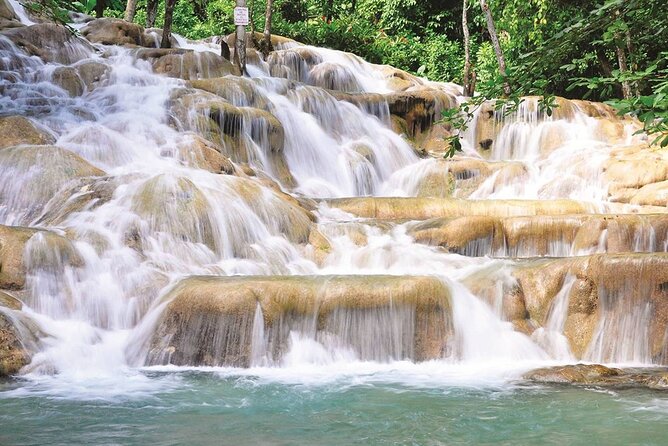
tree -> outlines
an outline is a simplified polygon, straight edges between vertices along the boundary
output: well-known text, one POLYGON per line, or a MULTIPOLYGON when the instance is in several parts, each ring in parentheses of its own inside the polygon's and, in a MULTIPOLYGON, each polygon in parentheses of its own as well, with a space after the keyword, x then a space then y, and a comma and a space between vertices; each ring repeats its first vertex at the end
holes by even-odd
POLYGON ((165 13, 163 29, 161 45, 160 44, 161 48, 171 48, 171 33, 173 18, 173 14, 175 5, 177 0, 165 0, 165 13))
POLYGON ((265 16, 265 25, 263 35, 263 40, 262 51, 265 58, 266 59, 271 51, 273 51, 273 47, 271 41, 272 14, 273 0, 267 0, 265 16))
POLYGON ((146 28, 153 28, 155 25, 155 21, 157 16, 159 1, 157 0, 147 0, 146 21, 146 28))
POLYGON ((98 0, 95 4, 95 8, 96 18, 102 18, 104 15, 104 10, 106 6, 106 0, 98 0))
MULTIPOLYGON (((246 38, 245 25, 236 25, 236 34, 235 49, 234 60, 242 75, 247 73, 246 66, 246 38)), ((236 0, 236 7, 246 7, 246 0, 236 0)))
POLYGON ((127 2, 125 11, 124 16, 124 20, 131 22, 133 21, 135 16, 137 4, 137 0, 128 0, 127 2))
POLYGON ((463 79, 463 96, 468 97, 473 96, 475 89, 475 74, 471 71, 470 50, 470 37, 468 25, 468 9, 467 0, 463 0, 462 22, 462 26, 464 38, 464 47, 465 57, 463 79))
POLYGON ((510 96, 511 92, 510 86, 507 80, 507 73, 506 64, 502 49, 499 42, 493 18, 488 4, 486 0, 480 0, 480 4, 483 12, 485 14, 488 30, 497 59, 500 74, 504 80, 504 92, 506 96, 510 96))
MULTIPOLYGON (((615 21, 612 26, 615 28, 613 32, 613 37, 620 73, 623 76, 627 74, 629 70, 628 68, 626 52, 624 46, 630 41, 630 37, 628 34, 628 29, 620 18, 621 13, 618 8, 614 13, 615 21), (622 31, 620 28, 626 28, 622 31)), ((632 97, 631 85, 628 80, 622 80, 622 91, 624 100, 632 97)))

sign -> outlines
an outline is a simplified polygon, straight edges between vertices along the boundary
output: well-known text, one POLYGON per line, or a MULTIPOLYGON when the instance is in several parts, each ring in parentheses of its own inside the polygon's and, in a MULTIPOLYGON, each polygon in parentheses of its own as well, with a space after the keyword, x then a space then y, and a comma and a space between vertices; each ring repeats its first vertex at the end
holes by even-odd
POLYGON ((240 26, 245 26, 249 24, 249 12, 247 7, 234 7, 234 24, 237 26, 242 25, 240 26))

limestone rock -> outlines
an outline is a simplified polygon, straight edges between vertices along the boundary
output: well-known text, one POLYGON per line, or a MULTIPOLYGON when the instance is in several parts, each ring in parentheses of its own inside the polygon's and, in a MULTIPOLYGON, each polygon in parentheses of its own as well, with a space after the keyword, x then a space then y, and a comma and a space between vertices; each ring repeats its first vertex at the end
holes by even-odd
POLYGON ((40 252, 29 252, 26 247, 30 239, 38 233, 44 237, 44 243, 47 249, 57 253, 58 257, 65 263, 73 265, 79 265, 81 260, 71 242, 63 237, 51 232, 38 229, 0 225, 0 289, 11 290, 19 290, 25 287, 27 262, 30 261, 33 266, 40 266, 40 252), (32 257, 27 258, 28 254, 32 257))
POLYGON ((62 26, 49 23, 40 23, 34 25, 2 30, 0 33, 8 38, 29 55, 37 56, 45 62, 53 62, 68 65, 89 57, 94 52, 94 48, 86 41, 75 36, 66 28, 62 26))
POLYGON ((547 383, 561 383, 584 384, 598 384, 605 382, 606 378, 619 376, 621 372, 619 369, 610 368, 599 364, 577 364, 563 366, 538 369, 532 371, 524 375, 524 379, 536 382, 547 383))
POLYGON ((33 145, 38 145, 51 144, 55 142, 55 138, 50 133, 33 122, 29 119, 22 116, 6 116, 0 118, 0 149, 24 144, 33 145))
POLYGON ((10 295, 0 291, 0 378, 17 374, 26 365, 30 362, 32 356, 38 349, 38 344, 41 332, 37 324, 24 313, 20 311, 22 303, 10 295))
POLYGON ((107 79, 111 70, 109 66, 99 62, 93 61, 85 61, 74 66, 87 91, 91 91, 107 79))
POLYGON ((81 96, 84 91, 84 84, 78 73, 78 70, 72 67, 57 67, 52 74, 52 82, 68 92, 69 96, 72 97, 81 96))
POLYGON ((156 49, 141 49, 136 52, 136 57, 149 61, 153 65, 154 72, 167 75, 169 77, 178 78, 186 80, 192 80, 223 77, 229 75, 239 75, 239 71, 231 62, 217 54, 210 52, 193 52, 195 51, 176 48, 164 49, 158 48, 156 49))
POLYGON ((530 371, 524 375, 523 379, 534 382, 550 384, 563 384, 592 385, 604 387, 643 387, 656 390, 668 390, 668 372, 664 369, 653 368, 631 369, 610 368, 599 364, 575 364, 569 365, 543 368, 530 371))
POLYGON ((447 347, 451 324, 448 291, 440 280, 428 277, 365 276, 264 276, 260 277, 191 277, 179 283, 164 299, 167 304, 158 325, 147 360, 147 364, 210 365, 227 365, 248 367, 255 359, 252 333, 259 329, 264 330, 266 350, 255 354, 267 354, 272 361, 280 362, 288 347, 290 330, 305 330, 322 342, 334 342, 353 349, 361 359, 384 360, 404 358, 423 360, 442 357, 447 347), (255 327, 257 311, 261 311, 260 327, 255 327))
POLYGON ((18 18, 10 4, 7 0, 0 0, 0 19, 11 21, 18 21, 18 18))
POLYGON ((388 198, 364 197, 360 198, 347 198, 326 200, 329 206, 340 209, 362 218, 418 220, 440 217, 475 216, 550 215, 581 214, 593 212, 594 208, 587 204, 571 200, 534 201, 530 200, 465 200, 442 198, 388 198))
POLYGON ((5 173, 0 179, 0 198, 7 206, 9 211, 17 212, 22 215, 21 221, 29 222, 40 214, 47 202, 53 198, 62 187, 72 180, 85 177, 102 176, 104 172, 96 168, 74 153, 57 146, 22 146, 7 148, 0 151, 0 168, 5 173))
POLYGON ((190 166, 207 170, 216 173, 234 174, 237 171, 230 159, 222 155, 219 147, 213 143, 195 134, 187 135, 189 138, 179 146, 178 158, 186 164, 190 166))
POLYGON ((99 18, 88 23, 81 31, 82 36, 91 42, 107 45, 131 45, 142 46, 145 44, 144 39, 144 28, 139 25, 121 19, 107 18, 99 18))

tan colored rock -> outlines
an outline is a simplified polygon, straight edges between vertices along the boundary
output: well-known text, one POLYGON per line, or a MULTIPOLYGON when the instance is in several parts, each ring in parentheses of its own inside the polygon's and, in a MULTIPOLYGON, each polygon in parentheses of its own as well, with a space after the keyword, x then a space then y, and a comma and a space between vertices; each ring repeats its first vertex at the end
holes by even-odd
POLYGON ((108 77, 111 70, 110 66, 94 61, 85 61, 74 66, 87 91, 92 91, 97 86, 104 82, 108 77))
POLYGON ((14 310, 21 310, 23 305, 21 301, 10 294, 0 290, 0 307, 8 308, 14 310))
POLYGON ((186 141, 179 146, 178 158, 186 164, 190 166, 210 171, 216 173, 235 174, 236 168, 229 158, 222 155, 218 146, 196 134, 191 134, 186 141))
POLYGON ((307 330, 323 342, 337 342, 354 350, 361 359, 385 360, 402 358, 421 360, 442 357, 447 347, 451 324, 448 290, 439 279, 427 277, 369 276, 265 276, 261 277, 192 277, 181 282, 163 300, 168 303, 152 341, 152 348, 147 360, 148 364, 170 363, 184 365, 230 365, 248 367, 253 361, 252 334, 256 329, 257 312, 260 308, 267 349, 258 354, 268 354, 271 360, 279 362, 287 350, 290 330, 307 330), (386 317, 394 321, 394 328, 382 322, 386 317))
POLYGON ((215 220, 211 206, 204 193, 193 183, 187 178, 161 174, 152 178, 142 185, 133 198, 132 210, 145 219, 149 225, 151 233, 158 232, 166 232, 178 239, 194 243, 202 243, 215 252, 221 252, 220 237, 216 235, 215 220))
POLYGON ((563 286, 567 276, 575 277, 575 281, 570 291, 564 333, 570 344, 571 349, 577 358, 593 357, 605 361, 627 361, 631 359, 618 347, 630 337, 639 335, 628 331, 632 327, 629 317, 636 317, 640 309, 647 308, 646 319, 635 321, 645 329, 648 357, 643 360, 664 363, 668 360, 665 333, 668 326, 668 267, 668 254, 650 254, 610 254, 558 259, 530 263, 519 267, 513 273, 521 287, 529 317, 542 325, 546 324, 552 302, 563 286), (603 318, 606 322, 605 330, 598 339, 596 345, 591 345, 603 318))
POLYGON ((191 50, 176 48, 165 49, 159 48, 153 49, 141 49, 136 52, 136 57, 147 60, 152 64, 154 72, 167 75, 169 77, 178 78, 186 80, 192 80, 223 77, 231 74, 232 75, 239 76, 239 71, 229 60, 225 59, 219 55, 208 51, 202 52, 195 52, 191 50))
POLYGON ((52 252, 56 252, 63 263, 73 265, 81 265, 81 260, 74 247, 67 239, 51 232, 37 229, 12 226, 0 226, 0 289, 11 290, 19 290, 25 287, 27 264, 38 267, 41 265, 42 253, 38 251, 29 251, 26 246, 31 238, 39 233, 44 237, 44 248, 52 252))
POLYGON ((26 117, 20 116, 6 116, 0 118, 0 149, 25 144, 34 145, 51 144, 55 142, 55 138, 45 129, 43 129, 26 117))
POLYGON ((103 171, 93 166, 82 158, 70 151, 57 147, 56 146, 22 146, 6 148, 0 151, 0 165, 4 172, 4 176, 0 178, 0 199, 17 212, 21 212, 24 221, 28 222, 40 216, 41 212, 48 201, 55 197, 59 190, 71 181, 86 177, 94 177, 106 175, 103 171))
POLYGON ((84 91, 84 84, 76 69, 72 67, 57 67, 52 74, 52 82, 66 91, 69 95, 71 97, 81 96, 84 91))
POLYGON ((607 378, 619 376, 622 372, 618 369, 611 368, 598 364, 578 364, 574 365, 570 365, 537 369, 530 372, 524 375, 524 379, 531 381, 545 383, 561 383, 584 384, 598 384, 605 381, 607 378))
POLYGON ((658 206, 668 206, 668 180, 646 185, 639 189, 637 193, 633 197, 630 202, 632 204, 658 206))
POLYGON ((37 352, 39 339, 42 334, 40 329, 35 322, 20 310, 22 304, 16 299, 0 290, 0 378, 18 374, 30 361, 33 354, 37 352))
POLYGON ((94 51, 93 47, 86 41, 77 37, 65 27, 51 23, 41 23, 29 26, 25 26, 9 29, 3 29, 0 33, 8 38, 29 55, 37 56, 45 62, 55 62, 68 65, 89 57, 94 51))
POLYGON ((545 200, 541 201, 523 200, 465 200, 441 198, 384 198, 363 197, 325 200, 329 206, 340 209, 362 218, 417 220, 425 220, 430 218, 468 216, 558 215, 592 213, 595 209, 590 205, 571 200, 545 200))
POLYGON ((549 256, 561 256, 571 254, 585 254, 602 249, 609 253, 637 252, 663 252, 663 247, 668 241, 668 214, 582 214, 580 215, 543 215, 510 217, 488 216, 471 216, 430 219, 410 227, 408 233, 421 243, 440 246, 465 255, 482 256, 482 255, 520 257, 549 256))
MULTIPOLYGON (((274 49, 280 51, 295 46, 301 46, 302 44, 292 39, 273 34, 271 36, 271 42, 274 49)), ((228 34, 224 39, 230 48, 233 53, 236 42, 236 33, 228 34)), ((247 41, 247 47, 252 47, 252 41, 253 35, 248 31, 245 36, 247 41)), ((256 41, 259 42, 263 40, 263 34, 257 31, 254 36, 256 41)))
POLYGON ((18 18, 15 13, 10 3, 6 0, 0 0, 0 19, 11 21, 18 21, 18 18))
POLYGON ((668 390, 668 374, 662 368, 632 368, 626 369, 612 368, 597 364, 575 364, 569 365, 543 368, 530 371, 524 375, 524 379, 535 382, 554 384, 594 385, 604 387, 619 387, 623 388, 636 387, 658 390, 668 390))
POLYGON ((264 110, 269 110, 269 104, 264 94, 259 91, 256 84, 251 80, 238 77, 223 77, 221 78, 202 79, 190 81, 189 85, 194 88, 208 92, 221 97, 230 102, 238 103, 242 101, 250 106, 264 110))
POLYGON ((119 45, 144 46, 144 28, 139 25, 121 19, 107 18, 99 18, 88 23, 81 31, 82 36, 91 42, 107 45, 119 45))

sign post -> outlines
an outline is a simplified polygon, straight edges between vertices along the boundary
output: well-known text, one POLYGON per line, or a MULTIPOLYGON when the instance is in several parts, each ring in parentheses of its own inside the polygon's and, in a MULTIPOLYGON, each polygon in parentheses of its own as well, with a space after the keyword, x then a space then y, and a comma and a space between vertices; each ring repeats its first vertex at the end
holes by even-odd
POLYGON ((246 37, 245 28, 249 21, 249 16, 248 9, 246 6, 246 0, 236 0, 236 6, 234 9, 234 23, 236 27, 236 31, 235 54, 234 58, 242 76, 246 74, 246 37))

